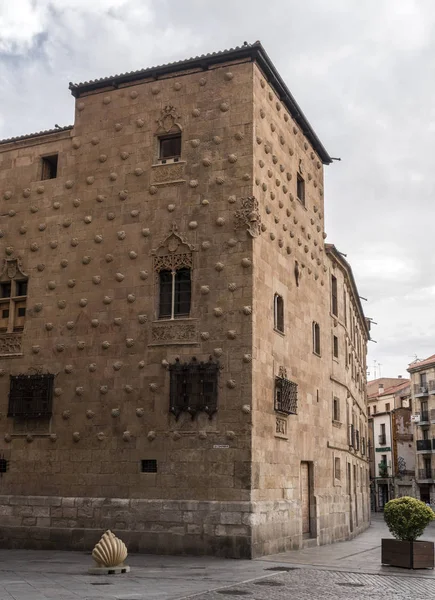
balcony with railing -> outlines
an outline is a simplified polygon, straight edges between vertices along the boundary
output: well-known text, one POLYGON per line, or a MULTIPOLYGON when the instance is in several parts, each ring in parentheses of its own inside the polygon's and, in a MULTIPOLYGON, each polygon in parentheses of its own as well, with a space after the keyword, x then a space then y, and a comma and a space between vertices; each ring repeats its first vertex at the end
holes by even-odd
POLYGON ((416 420, 416 423, 420 425, 428 425, 430 422, 430 415, 429 411, 425 410, 424 411, 420 411, 419 416, 419 420, 416 420))
POLYGON ((428 395, 428 384, 426 383, 420 383, 418 384, 414 384, 414 395, 415 397, 428 395))
POLYGON ((386 435, 385 433, 383 434, 379 434, 378 439, 379 446, 380 445, 386 445, 386 435))
POLYGON ((419 482, 420 481, 424 481, 433 480, 434 478, 435 471, 433 470, 429 467, 426 468, 420 469, 419 468, 417 473, 419 482))
POLYGON ((416 441, 417 448, 417 452, 432 452, 432 440, 428 439, 422 439, 416 441))

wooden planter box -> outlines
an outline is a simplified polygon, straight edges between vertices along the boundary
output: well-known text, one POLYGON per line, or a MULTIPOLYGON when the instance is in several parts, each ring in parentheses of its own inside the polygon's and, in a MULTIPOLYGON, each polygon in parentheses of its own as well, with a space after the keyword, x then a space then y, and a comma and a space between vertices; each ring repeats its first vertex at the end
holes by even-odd
POLYGON ((394 539, 382 539, 382 547, 381 562, 386 565, 411 569, 430 568, 434 569, 434 542, 416 541, 412 542, 406 541, 401 541, 394 539))

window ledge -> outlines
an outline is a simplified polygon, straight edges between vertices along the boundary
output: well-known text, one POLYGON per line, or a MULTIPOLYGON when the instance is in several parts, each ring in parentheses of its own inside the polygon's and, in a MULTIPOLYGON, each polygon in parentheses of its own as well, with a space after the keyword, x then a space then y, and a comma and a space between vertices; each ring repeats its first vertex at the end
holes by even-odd
POLYGON ((284 332, 280 330, 275 327, 273 329, 275 333, 279 334, 281 337, 285 337, 285 333, 284 332))
POLYGON ((313 354, 319 358, 321 358, 321 354, 317 353, 318 352, 313 351, 313 354))
POLYGON ((332 425, 335 427, 340 428, 342 427, 342 423, 338 421, 332 420, 332 425))

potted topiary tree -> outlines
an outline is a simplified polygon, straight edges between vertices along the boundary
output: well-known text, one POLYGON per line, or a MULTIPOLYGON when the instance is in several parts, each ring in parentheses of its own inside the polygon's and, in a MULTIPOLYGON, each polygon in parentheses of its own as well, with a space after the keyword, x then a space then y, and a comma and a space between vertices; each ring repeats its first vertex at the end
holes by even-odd
POLYGON ((427 525, 435 518, 435 512, 423 502, 411 497, 403 497, 387 502, 384 508, 384 518, 390 531, 396 539, 382 539, 382 564, 413 569, 420 568, 434 568, 434 542, 416 541, 422 534, 427 525))

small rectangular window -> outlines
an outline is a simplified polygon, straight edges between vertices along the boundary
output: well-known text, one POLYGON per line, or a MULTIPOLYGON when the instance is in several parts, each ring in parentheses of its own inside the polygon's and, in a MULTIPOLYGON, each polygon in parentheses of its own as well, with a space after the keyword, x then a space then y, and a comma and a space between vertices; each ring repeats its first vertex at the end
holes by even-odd
POLYGON ((11 283, 9 282, 5 283, 1 283, 0 286, 0 297, 3 298, 10 298, 11 294, 11 283))
POLYGON ((144 473, 157 473, 157 460, 155 459, 144 459, 142 460, 141 461, 141 472, 144 473))
POLYGON ((319 356, 321 355, 320 336, 320 327, 318 323, 314 322, 313 323, 313 352, 319 356))
POLYGON ((284 303, 283 298, 279 295, 275 293, 274 300, 274 328, 278 331, 284 334, 284 303))
POLYGON ((188 317, 190 313, 191 299, 191 273, 189 268, 182 268, 173 272, 168 270, 163 270, 159 272, 159 280, 160 288, 159 293, 160 297, 159 302, 159 319, 167 318, 170 319, 184 317, 188 317))
POLYGON ((159 138, 159 160, 174 159, 181 157, 181 134, 175 134, 173 135, 164 136, 159 138))
POLYGON ((333 338, 333 352, 334 358, 337 358, 338 360, 339 354, 338 341, 338 337, 334 335, 333 338))
POLYGON ((27 288, 28 282, 26 281, 17 281, 16 284, 16 296, 26 296, 27 294, 27 288))
POLYGON ((377 412, 377 407, 375 404, 373 407, 373 414, 376 414, 377 412))
POLYGON ((335 276, 331 274, 331 311, 333 315, 338 317, 338 305, 337 284, 337 280, 335 276))
POLYGON ((58 154, 42 157, 42 169, 41 180, 45 180, 52 179, 57 177, 58 159, 58 154))
POLYGON ((301 204, 305 206, 305 182, 301 175, 298 172, 297 177, 297 198, 301 203, 301 204))
POLYGON ((19 307, 18 310, 18 317, 24 317, 26 314, 26 308, 24 307, 19 307))
POLYGON ((333 421, 338 422, 340 422, 340 407, 339 398, 335 397, 333 399, 333 421))
POLYGON ((9 309, 3 309, 2 312, 2 318, 8 318, 9 316, 9 309))
POLYGON ((385 410, 386 412, 390 412, 390 403, 386 403, 385 406, 385 410))
POLYGON ((334 475, 335 479, 340 480, 341 478, 341 467, 340 462, 341 462, 339 457, 335 457, 334 462, 334 475))
POLYGON ((369 405, 367 409, 368 411, 368 416, 370 416, 371 412, 371 408, 369 405))

